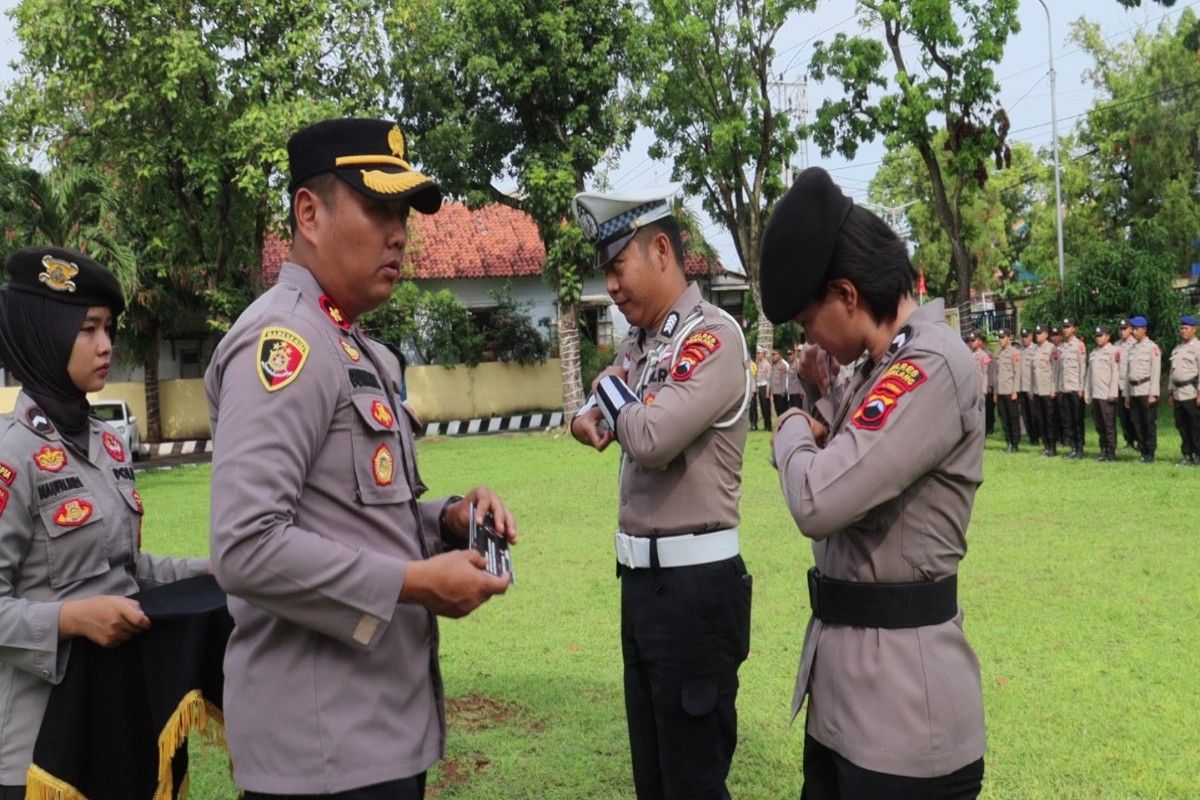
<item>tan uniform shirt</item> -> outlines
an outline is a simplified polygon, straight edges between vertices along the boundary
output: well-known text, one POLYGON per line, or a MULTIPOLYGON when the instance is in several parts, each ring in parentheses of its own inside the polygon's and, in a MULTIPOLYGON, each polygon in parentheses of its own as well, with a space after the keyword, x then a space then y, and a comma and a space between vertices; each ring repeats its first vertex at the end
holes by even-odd
POLYGON ((1037 344, 1032 342, 1027 346, 1020 347, 1021 359, 1021 381, 1019 391, 1031 394, 1033 393, 1034 379, 1033 374, 1037 351, 1037 344))
POLYGON ((424 490, 417 472, 410 419, 397 400, 398 363, 387 350, 344 321, 307 268, 285 263, 276 285, 252 303, 219 344, 205 380, 214 438, 212 481, 211 538, 214 573, 227 593, 235 626, 225 658, 225 718, 236 783, 243 789, 276 794, 327 794, 410 776, 428 769, 443 752, 445 733, 442 685, 437 664, 437 624, 422 605, 397 603, 408 563, 441 551, 438 520, 446 501, 416 502, 424 490))
POLYGON ((1010 344, 999 352, 994 360, 995 384, 995 392, 998 397, 1010 397, 1021 390, 1020 385, 1022 371, 1020 350, 1010 344))
POLYGON ((771 373, 771 363, 769 358, 763 358, 756 361, 755 385, 764 387, 769 386, 771 373))
POLYGON ((1057 393, 1055 381, 1056 374, 1055 365, 1057 361, 1055 347, 1048 341, 1038 344, 1032 367, 1033 382, 1031 391, 1036 396, 1050 396, 1057 393))
POLYGON ((1158 397, 1160 392, 1161 374, 1161 352, 1159 346, 1147 337, 1139 342, 1135 342, 1128 352, 1128 368, 1125 384, 1126 391, 1125 396, 1130 397, 1149 396, 1158 397))
POLYGON ((135 487, 131 458, 115 428, 91 418, 88 453, 81 453, 58 433, 30 397, 21 392, 13 412, 0 418, 0 699, 0 785, 24 785, 36 739, 52 686, 64 678, 71 648, 71 640, 58 641, 59 614, 63 601, 105 594, 130 595, 140 590, 206 572, 207 560, 154 557, 141 551, 142 504, 135 487))
POLYGON ((1084 343, 1075 336, 1062 342, 1057 349, 1059 366, 1057 391, 1077 394, 1083 391, 1086 368, 1086 349, 1084 343))
MULTIPOLYGON (((836 416, 826 447, 818 447, 805 418, 790 419, 776 434, 773 453, 788 506, 802 533, 812 539, 816 566, 830 578, 871 583, 894 583, 939 579, 955 574, 966 549, 966 531, 977 487, 982 481, 984 429, 977 367, 956 333, 944 323, 941 300, 919 307, 880 362, 857 374, 836 416)), ((796 714, 809 693, 808 733, 861 768, 918 778, 944 775, 984 756, 985 740, 979 664, 963 632, 961 611, 955 619, 933 626, 895 630, 827 624, 811 619, 806 633, 793 703, 796 714)))
POLYGON ((620 408, 615 430, 622 452, 618 525, 624 533, 641 536, 675 535, 733 528, 738 524, 742 461, 747 432, 747 374, 742 356, 745 344, 739 327, 714 306, 702 300, 698 286, 691 283, 672 308, 660 330, 652 333, 634 327, 620 347, 615 363, 627 370, 629 387, 637 399, 620 408))
POLYGON ((1114 356, 1118 366, 1119 380, 1119 396, 1125 396, 1128 376, 1129 358, 1129 352, 1136 340, 1132 336, 1125 339, 1122 339, 1115 343, 1116 352, 1114 356))
POLYGON ((1200 379, 1200 339, 1194 338, 1187 342, 1182 342, 1173 349, 1170 359, 1171 367, 1170 376, 1172 397, 1178 402, 1193 401, 1197 398, 1198 386, 1200 379))
POLYGON ((991 360, 991 355, 982 347, 977 350, 971 351, 971 355, 975 362, 980 380, 981 393, 985 394, 988 392, 990 381, 989 376, 991 360))
POLYGON ((1118 365, 1116 359, 1117 350, 1111 342, 1101 347, 1093 349, 1089 355, 1085 393, 1085 401, 1090 402, 1094 399, 1115 401, 1118 397, 1118 388, 1120 384, 1120 377, 1118 365))
POLYGON ((789 395, 795 392, 796 378, 793 370, 787 359, 781 358, 778 362, 773 362, 771 366, 770 379, 770 387, 772 395, 789 395))

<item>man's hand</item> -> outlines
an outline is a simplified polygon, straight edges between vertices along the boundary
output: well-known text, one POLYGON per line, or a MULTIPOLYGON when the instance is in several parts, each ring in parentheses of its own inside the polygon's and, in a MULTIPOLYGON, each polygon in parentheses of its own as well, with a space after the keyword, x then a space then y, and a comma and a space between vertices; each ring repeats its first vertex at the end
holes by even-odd
POLYGON ((828 433, 828 428, 813 416, 798 408, 790 408, 778 417, 771 439, 772 449, 775 437, 787 421, 797 417, 803 417, 808 421, 812 434, 819 447, 823 447, 828 433))
POLYGON ((401 602, 418 603, 437 615, 455 618, 466 616, 492 596, 506 591, 511 581, 509 576, 496 577, 484 570, 485 561, 481 554, 473 550, 460 550, 441 554, 425 560, 409 562, 399 598, 401 602))
POLYGON ((615 366, 610 366, 596 376, 591 387, 591 391, 594 395, 601 380, 608 376, 612 376, 627 384, 628 384, 628 375, 627 371, 615 366))
POLYGON ((1168 401, 1169 405, 1174 406, 1175 402, 1175 400, 1173 394, 1169 394, 1168 397, 1168 401))
POLYGON ((1127 396, 1124 402, 1124 405, 1126 409, 1131 409, 1131 399, 1127 396))
POLYGON ((1014 402, 1018 400, 1018 393, 1015 392, 1011 394, 1010 400, 1014 402))
POLYGON ((1148 398, 1148 404, 1151 406, 1156 406, 1158 399, 1158 397, 1154 395, 1150 395, 1148 398))
POLYGON ((586 445, 594 447, 597 451, 603 451, 615 438, 613 431, 608 428, 601 411, 597 408, 593 408, 573 420, 571 424, 571 434, 580 442, 586 445))
POLYGON ((475 503, 476 523, 483 524, 489 511, 493 517, 493 529, 514 545, 518 539, 515 520, 512 514, 503 504, 498 494, 486 486, 479 486, 470 490, 464 498, 448 508, 445 513, 444 524, 447 532, 465 540, 469 534, 471 502, 475 503))
POLYGON ((150 620, 143 612, 138 602, 129 598, 110 595, 101 595, 80 600, 65 601, 61 604, 59 615, 59 640, 82 636, 103 647, 114 647, 127 641, 139 632, 150 628, 150 620))

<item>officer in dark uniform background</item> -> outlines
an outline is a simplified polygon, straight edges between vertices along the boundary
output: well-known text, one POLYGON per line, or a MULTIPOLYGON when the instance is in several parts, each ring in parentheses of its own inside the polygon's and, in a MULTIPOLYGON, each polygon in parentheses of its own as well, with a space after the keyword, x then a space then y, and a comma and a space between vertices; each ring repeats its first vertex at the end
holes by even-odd
POLYGON ((1021 415, 1030 444, 1035 446, 1040 443, 1040 433, 1037 423, 1037 416, 1035 412, 1035 400, 1033 394, 1033 371, 1037 347, 1033 340, 1033 332, 1028 328, 1022 328, 1021 333, 1021 376, 1020 389, 1018 393, 1021 415))

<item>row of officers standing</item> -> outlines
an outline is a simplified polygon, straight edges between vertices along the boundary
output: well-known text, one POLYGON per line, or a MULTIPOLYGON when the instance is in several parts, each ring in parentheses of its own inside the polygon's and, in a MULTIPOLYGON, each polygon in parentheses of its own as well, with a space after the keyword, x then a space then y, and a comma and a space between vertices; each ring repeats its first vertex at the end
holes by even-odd
MULTIPOLYGON (((1042 456, 1057 456, 1060 443, 1072 459, 1084 457, 1085 407, 1090 406, 1100 445, 1099 462, 1116 460, 1118 424, 1127 448, 1137 449, 1144 463, 1153 463, 1157 446, 1157 406, 1162 385, 1162 352, 1148 334, 1149 322, 1143 315, 1118 321, 1118 339, 1113 342, 1109 326, 1099 325, 1093 331, 1094 347, 1089 352, 1083 340, 1076 336, 1076 320, 1064 319, 1060 327, 1041 325, 1021 330, 1021 343, 1014 342, 1010 330, 998 330, 999 352, 989 353, 982 334, 976 331, 968 339, 989 404, 996 407, 1009 453, 1018 451, 1023 426, 1031 444, 1043 446, 1042 456)), ((1166 391, 1181 441, 1181 459, 1176 466, 1200 466, 1200 341, 1196 337, 1196 316, 1184 315, 1179 319, 1180 343, 1172 350, 1166 391)))

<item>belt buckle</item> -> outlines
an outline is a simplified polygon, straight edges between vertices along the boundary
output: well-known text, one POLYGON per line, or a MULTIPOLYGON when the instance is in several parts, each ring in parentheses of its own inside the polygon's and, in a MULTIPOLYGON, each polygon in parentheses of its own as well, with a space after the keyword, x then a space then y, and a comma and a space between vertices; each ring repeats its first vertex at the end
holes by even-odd
POLYGON ((623 532, 618 532, 616 537, 618 556, 618 561, 622 563, 629 568, 636 568, 632 538, 623 532))

